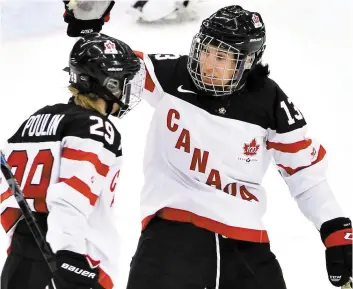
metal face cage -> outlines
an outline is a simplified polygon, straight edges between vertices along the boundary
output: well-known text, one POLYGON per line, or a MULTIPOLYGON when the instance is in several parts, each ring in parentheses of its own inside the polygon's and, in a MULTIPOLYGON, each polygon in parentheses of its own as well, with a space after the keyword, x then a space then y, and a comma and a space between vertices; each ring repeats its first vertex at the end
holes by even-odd
POLYGON ((104 86, 119 100, 118 102, 120 107, 117 116, 118 118, 122 118, 124 116, 138 104, 140 103, 145 81, 145 68, 142 64, 140 70, 135 75, 132 79, 125 78, 121 91, 120 81, 112 78, 107 78, 105 82, 104 81, 104 86))
POLYGON ((196 87, 200 90, 215 96, 221 96, 231 94, 232 92, 241 88, 243 84, 242 79, 243 73, 245 69, 250 69, 255 59, 255 54, 248 55, 244 52, 222 41, 210 36, 200 33, 199 33, 194 36, 189 54, 188 65, 188 70, 196 87))

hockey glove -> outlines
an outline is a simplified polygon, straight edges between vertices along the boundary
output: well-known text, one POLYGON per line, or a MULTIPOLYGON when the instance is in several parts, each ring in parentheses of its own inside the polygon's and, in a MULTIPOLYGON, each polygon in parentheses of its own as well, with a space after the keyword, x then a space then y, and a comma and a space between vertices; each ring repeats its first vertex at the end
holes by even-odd
POLYGON ((326 247, 326 266, 330 282, 336 287, 342 286, 349 282, 350 278, 352 275, 352 225, 350 219, 341 217, 342 218, 336 218, 323 223, 320 230, 321 238, 326 247))
POLYGON ((89 33, 96 32, 100 32, 104 24, 110 20, 110 12, 114 5, 116 1, 95 1, 73 0, 68 1, 63 1, 65 6, 64 21, 68 23, 67 30, 67 35, 71 37, 79 37, 89 33))
POLYGON ((92 267, 92 266, 85 256, 71 251, 63 250, 59 250, 56 254, 56 260, 57 270, 55 274, 53 279, 51 279, 50 284, 44 289, 87 289, 96 288, 98 280, 98 271, 97 267, 92 267))

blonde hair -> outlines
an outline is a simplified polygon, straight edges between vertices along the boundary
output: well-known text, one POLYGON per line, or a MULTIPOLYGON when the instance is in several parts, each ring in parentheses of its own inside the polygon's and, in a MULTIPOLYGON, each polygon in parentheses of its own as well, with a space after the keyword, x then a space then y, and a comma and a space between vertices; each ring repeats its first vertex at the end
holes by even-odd
POLYGON ((68 88, 74 97, 74 100, 75 104, 79 105, 84 108, 94 110, 104 115, 106 114, 103 107, 102 108, 99 102, 99 99, 94 100, 88 96, 79 92, 79 90, 71 86, 68 87, 68 88))

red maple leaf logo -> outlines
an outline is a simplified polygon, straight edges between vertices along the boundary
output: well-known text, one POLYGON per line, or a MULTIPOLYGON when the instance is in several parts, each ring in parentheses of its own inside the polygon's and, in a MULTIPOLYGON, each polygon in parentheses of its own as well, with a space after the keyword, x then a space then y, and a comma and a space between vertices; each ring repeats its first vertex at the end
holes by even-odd
POLYGON ((257 152, 260 146, 261 145, 258 145, 255 138, 249 143, 251 144, 247 144, 245 143, 243 147, 244 151, 244 155, 251 156, 257 155, 256 154, 257 152))
POLYGON ((104 45, 105 45, 106 49, 115 49, 116 48, 114 43, 108 40, 109 41, 106 41, 104 45))
POLYGON ((252 19, 255 24, 259 22, 259 17, 257 15, 253 14, 252 19))

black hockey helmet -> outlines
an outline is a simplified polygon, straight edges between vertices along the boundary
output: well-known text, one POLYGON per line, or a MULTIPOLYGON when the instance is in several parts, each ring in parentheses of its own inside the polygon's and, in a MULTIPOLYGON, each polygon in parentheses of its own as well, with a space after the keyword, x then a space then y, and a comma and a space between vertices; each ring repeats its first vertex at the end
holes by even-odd
MULTIPOLYGON (((226 95, 242 88, 245 82, 247 74, 255 65, 261 61, 262 55, 265 48, 266 34, 265 27, 261 15, 256 12, 250 12, 237 5, 222 8, 203 21, 201 25, 199 33, 194 36, 189 56, 188 66, 188 70, 197 88, 206 93, 217 96, 226 95), (235 69, 231 78, 226 79, 228 84, 220 86, 205 83, 202 79, 200 68, 200 55, 202 52, 207 53, 207 46, 211 45, 220 51, 230 54, 232 59, 236 61, 235 69)), ((209 78, 212 79, 212 74, 209 78)))
POLYGON ((107 115, 111 112, 114 103, 119 104, 119 111, 113 115, 121 118, 140 101, 140 97, 143 87, 143 79, 144 77, 140 61, 129 46, 125 43, 119 40, 101 33, 92 33, 86 35, 78 40, 73 47, 70 56, 69 64, 70 82, 71 86, 75 88, 82 94, 84 94, 93 99, 103 98, 107 104, 107 115))

